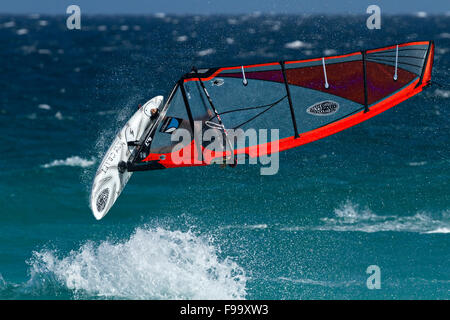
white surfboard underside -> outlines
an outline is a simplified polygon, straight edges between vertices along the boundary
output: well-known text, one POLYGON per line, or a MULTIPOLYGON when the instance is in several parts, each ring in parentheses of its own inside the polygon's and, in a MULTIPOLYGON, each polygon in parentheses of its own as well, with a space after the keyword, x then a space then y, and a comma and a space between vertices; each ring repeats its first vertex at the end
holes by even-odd
POLYGON ((104 157, 96 173, 91 191, 90 204, 93 213, 96 219, 99 220, 104 217, 113 205, 119 196, 132 174, 133 173, 127 171, 120 173, 118 169, 118 164, 122 161, 127 162, 131 156, 134 146, 128 146, 128 141, 139 141, 142 136, 152 122, 150 109, 159 108, 163 100, 163 96, 156 96, 150 100, 145 104, 134 114, 117 135, 104 157))

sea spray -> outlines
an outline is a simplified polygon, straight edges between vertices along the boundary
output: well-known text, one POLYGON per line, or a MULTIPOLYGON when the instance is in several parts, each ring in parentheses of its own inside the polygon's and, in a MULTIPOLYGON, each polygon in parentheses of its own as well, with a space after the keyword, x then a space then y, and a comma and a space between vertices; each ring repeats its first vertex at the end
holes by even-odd
POLYGON ((448 216, 448 210, 443 212, 435 217, 431 214, 426 212, 417 212, 416 214, 408 216, 402 215, 378 215, 374 213, 368 208, 363 209, 349 201, 346 202, 334 210, 335 217, 329 218, 322 218, 323 225, 318 226, 314 228, 315 230, 328 231, 341 231, 378 232, 388 231, 399 232, 437 233, 445 233, 450 227, 450 221, 448 216))
MULTIPOLYGON (((102 127, 97 127, 98 133, 96 134, 97 138, 94 143, 87 152, 91 157, 92 159, 96 159, 96 163, 100 164, 106 152, 120 130, 133 113, 133 105, 137 105, 138 96, 134 95, 135 96, 127 96, 122 106, 111 113, 115 116, 113 118, 102 122, 102 127)), ((85 167, 80 176, 81 183, 84 185, 87 195, 90 194, 92 184, 97 168, 95 167, 85 167)), ((85 197, 88 201, 89 197, 85 197)))
POLYGON ((65 255, 46 249, 34 252, 28 262, 30 275, 29 286, 39 286, 45 282, 49 282, 72 291, 76 297, 99 298, 156 299, 244 299, 246 295, 246 278, 244 270, 229 258, 219 258, 218 249, 213 246, 209 240, 190 232, 170 231, 160 228, 150 228, 145 226, 137 228, 128 239, 116 242, 104 240, 98 243, 89 241, 65 255))
POLYGON ((432 234, 449 233, 450 228, 449 209, 439 213, 433 214, 423 211, 418 212, 413 215, 396 215, 392 214, 386 215, 378 215, 367 208, 362 208, 358 205, 348 200, 335 209, 333 217, 326 217, 320 218, 320 223, 315 225, 295 226, 289 226, 281 227, 280 230, 290 232, 311 230, 312 231, 356 232, 374 233, 375 232, 409 232, 425 234, 432 234))

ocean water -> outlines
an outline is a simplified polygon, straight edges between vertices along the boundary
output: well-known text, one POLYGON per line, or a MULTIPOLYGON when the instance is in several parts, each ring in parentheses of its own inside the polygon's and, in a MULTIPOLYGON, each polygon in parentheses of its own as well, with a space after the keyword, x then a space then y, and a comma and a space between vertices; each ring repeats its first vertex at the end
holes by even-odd
POLYGON ((1 15, 0 23, 0 299, 450 299, 450 126, 448 114, 450 110, 450 16, 383 16, 382 30, 366 30, 364 16, 108 16, 82 17, 82 31, 67 31, 64 16, 17 16, 1 15), (330 137, 280 154, 280 171, 274 176, 260 176, 259 166, 244 165, 223 170, 215 166, 135 173, 115 206, 103 220, 96 222, 88 207, 88 197, 95 170, 116 133, 140 104, 159 94, 168 95, 175 81, 193 65, 202 67, 307 58, 377 47, 408 41, 435 39, 436 51, 433 79, 444 86, 433 86, 419 95, 368 121, 330 137), (381 271, 381 290, 369 290, 366 285, 369 265, 378 265, 381 271))

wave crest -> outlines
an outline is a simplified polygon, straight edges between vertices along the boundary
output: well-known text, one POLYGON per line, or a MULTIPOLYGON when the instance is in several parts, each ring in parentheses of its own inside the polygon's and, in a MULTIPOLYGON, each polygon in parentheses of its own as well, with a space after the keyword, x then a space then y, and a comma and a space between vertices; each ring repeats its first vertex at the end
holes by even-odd
POLYGON ((349 201, 334 211, 335 217, 331 218, 322 218, 321 220, 324 224, 315 228, 315 230, 332 231, 348 231, 373 232, 393 231, 427 233, 448 233, 450 226, 449 216, 448 211, 444 211, 439 219, 433 217, 429 214, 425 212, 420 212, 412 216, 381 215, 377 215, 367 208, 363 209, 349 201))
POLYGON ((221 259, 217 256, 217 250, 209 241, 190 232, 170 231, 161 228, 153 229, 144 227, 136 229, 129 239, 120 242, 102 241, 98 244, 87 242, 64 257, 58 257, 58 252, 47 250, 35 251, 29 261, 31 278, 29 282, 30 287, 50 281, 82 295, 97 297, 139 299, 244 299, 246 294, 246 279, 244 270, 229 258, 221 259))
POLYGON ((71 156, 73 157, 69 157, 64 160, 55 160, 49 163, 43 165, 40 167, 46 168, 50 168, 52 167, 63 166, 81 167, 83 168, 91 166, 95 163, 95 159, 92 158, 91 160, 85 159, 78 156, 71 156))

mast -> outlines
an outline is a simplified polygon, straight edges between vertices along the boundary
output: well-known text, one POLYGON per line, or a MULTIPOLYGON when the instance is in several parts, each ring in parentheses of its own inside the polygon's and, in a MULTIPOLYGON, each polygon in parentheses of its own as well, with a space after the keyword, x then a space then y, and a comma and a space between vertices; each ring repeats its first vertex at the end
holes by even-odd
POLYGON ((293 124, 294 132, 294 136, 295 138, 299 138, 299 136, 296 122, 295 113, 293 107, 292 100, 286 74, 285 69, 285 63, 286 62, 282 61, 280 63, 282 71, 283 77, 284 82, 287 94, 289 105, 291 116, 293 124))

